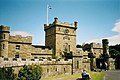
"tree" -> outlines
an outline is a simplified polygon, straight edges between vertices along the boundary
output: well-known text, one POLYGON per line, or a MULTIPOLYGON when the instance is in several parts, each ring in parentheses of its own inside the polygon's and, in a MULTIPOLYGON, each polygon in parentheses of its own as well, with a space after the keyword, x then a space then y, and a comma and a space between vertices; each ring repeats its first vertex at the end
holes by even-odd
POLYGON ((82 48, 82 46, 78 44, 76 47, 78 48, 82 48))
POLYGON ((18 74, 18 80, 39 80, 41 78, 42 72, 42 67, 39 65, 24 65, 22 69, 21 68, 18 74))
POLYGON ((73 56, 72 52, 68 53, 70 52, 64 52, 64 56, 66 60, 68 59, 72 59, 73 57, 73 56))
POLYGON ((115 58, 119 57, 120 54, 118 53, 120 52, 114 49, 110 49, 109 51, 110 57, 115 59, 115 58))
POLYGON ((14 74, 14 69, 13 71, 12 67, 6 67, 8 68, 2 67, 4 68, 0 68, 0 80, 16 80, 16 74, 14 74))
POLYGON ((116 69, 120 69, 120 44, 118 44, 114 46, 110 46, 109 49, 110 49, 109 52, 111 57, 115 59, 115 65, 116 69))

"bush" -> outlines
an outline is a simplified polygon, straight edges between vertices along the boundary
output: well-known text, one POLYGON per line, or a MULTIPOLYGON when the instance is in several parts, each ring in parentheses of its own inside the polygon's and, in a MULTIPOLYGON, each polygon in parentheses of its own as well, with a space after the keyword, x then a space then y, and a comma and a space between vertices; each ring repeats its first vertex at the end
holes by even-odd
POLYGON ((41 78, 42 72, 42 67, 39 65, 24 65, 22 69, 21 68, 18 74, 18 80, 39 80, 41 78))
POLYGON ((1 68, 0 69, 0 80, 16 80, 16 74, 14 74, 14 69, 13 71, 12 67, 3 68, 5 67, 1 68))

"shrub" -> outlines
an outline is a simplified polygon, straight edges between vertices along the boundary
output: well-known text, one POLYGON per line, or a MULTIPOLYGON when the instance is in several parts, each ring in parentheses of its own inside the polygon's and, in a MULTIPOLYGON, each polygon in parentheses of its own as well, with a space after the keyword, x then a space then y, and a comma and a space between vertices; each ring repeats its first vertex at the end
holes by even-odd
POLYGON ((21 68, 18 74, 18 80, 39 80, 41 77, 42 73, 42 69, 40 65, 24 65, 22 69, 21 68))

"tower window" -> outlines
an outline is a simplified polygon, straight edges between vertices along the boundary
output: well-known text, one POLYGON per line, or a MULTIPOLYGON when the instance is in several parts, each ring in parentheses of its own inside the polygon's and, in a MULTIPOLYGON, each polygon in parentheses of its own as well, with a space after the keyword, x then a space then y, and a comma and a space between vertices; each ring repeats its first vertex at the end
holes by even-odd
POLYGON ((16 45, 16 50, 20 50, 20 45, 16 45))
POLYGON ((16 45, 16 50, 20 50, 20 45, 16 45))
POLYGON ((19 58, 19 53, 18 52, 15 54, 15 58, 19 58))
POLYGON ((3 50, 5 48, 5 44, 3 44, 3 50))

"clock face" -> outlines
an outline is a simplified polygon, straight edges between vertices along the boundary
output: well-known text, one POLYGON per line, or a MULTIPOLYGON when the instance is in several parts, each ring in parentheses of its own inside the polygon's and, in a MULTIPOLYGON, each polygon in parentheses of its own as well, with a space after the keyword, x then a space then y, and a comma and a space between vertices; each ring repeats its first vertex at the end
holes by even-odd
POLYGON ((69 33, 69 31, 70 30, 66 29, 64 31, 65 35, 67 33, 69 33))

